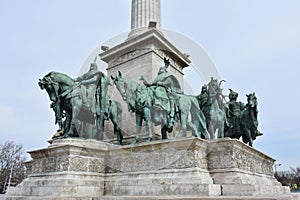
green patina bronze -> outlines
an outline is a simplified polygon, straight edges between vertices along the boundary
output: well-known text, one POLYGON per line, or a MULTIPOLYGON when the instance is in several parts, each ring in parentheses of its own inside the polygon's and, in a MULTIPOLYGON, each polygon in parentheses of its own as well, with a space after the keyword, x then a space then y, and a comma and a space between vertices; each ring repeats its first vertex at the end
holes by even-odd
POLYGON ((65 74, 57 72, 51 72, 38 81, 40 88, 46 90, 52 103, 50 107, 54 110, 56 123, 58 123, 60 129, 54 137, 81 137, 103 140, 104 121, 110 119, 114 125, 114 131, 117 135, 119 145, 122 143, 121 124, 121 115, 122 111, 120 103, 113 100, 107 95, 107 89, 110 84, 109 81, 105 75, 97 69, 96 63, 91 63, 89 71, 77 78, 73 79, 65 74))
POLYGON ((228 90, 230 90, 229 97, 229 101, 226 105, 227 109, 226 111, 226 115, 228 120, 228 126, 226 126, 226 131, 227 133, 238 134, 236 135, 241 134, 241 114, 245 107, 244 103, 240 102, 237 101, 238 95, 239 94, 231 89, 228 90))
MULTIPOLYGON (((143 81, 142 85, 126 77, 123 77, 120 71, 117 76, 111 77, 122 97, 127 103, 129 110, 135 112, 136 120, 136 136, 134 143, 139 142, 142 123, 145 119, 148 136, 148 141, 153 140, 152 127, 152 122, 156 125, 161 125, 161 129, 162 139, 168 139, 167 133, 172 132, 175 125, 180 121, 180 128, 177 137, 184 137, 188 128, 191 130, 194 136, 206 139, 215 139, 217 133, 217 138, 229 137, 238 139, 242 137, 243 141, 251 146, 256 137, 263 135, 258 130, 258 122, 257 118, 258 112, 257 106, 258 102, 255 93, 247 95, 247 105, 237 101, 238 95, 239 94, 230 89, 229 100, 227 103, 221 87, 222 81, 212 78, 208 84, 202 86, 201 92, 198 96, 186 95, 182 92, 180 84, 176 77, 167 71, 170 64, 169 59, 164 59, 164 66, 160 67, 157 77, 151 82, 147 82, 143 76, 139 79, 143 81)), ((38 81, 40 88, 46 90, 51 101, 50 105, 55 114, 55 123, 59 125, 59 130, 55 137, 77 137, 90 138, 102 140, 104 129, 104 120, 110 119, 114 125, 114 132, 117 136, 118 144, 122 144, 121 123, 122 108, 120 104, 110 98, 107 94, 107 89, 110 84, 107 76, 98 70, 95 61, 90 66, 89 71, 74 79, 65 74, 57 72, 51 72, 38 81)))
POLYGON ((199 104, 199 105, 205 116, 206 120, 206 126, 209 131, 210 135, 212 139, 215 139, 215 134, 217 131, 217 138, 223 138, 224 136, 224 123, 226 122, 225 109, 223 101, 224 101, 224 95, 222 94, 221 83, 224 81, 221 81, 218 83, 217 79, 215 79, 211 78, 211 80, 206 86, 206 84, 202 86, 201 93, 197 96, 199 104))
POLYGON ((210 137, 206 127, 206 122, 205 117, 200 108, 197 98, 193 96, 183 94, 178 80, 172 75, 167 72, 167 67, 170 65, 169 60, 165 60, 165 66, 161 67, 155 80, 149 84, 142 76, 141 78, 145 85, 141 85, 134 81, 122 76, 121 72, 115 77, 111 77, 124 100, 127 102, 129 109, 136 113, 136 124, 137 126, 135 143, 139 141, 142 119, 145 119, 147 128, 149 141, 152 141, 152 132, 151 125, 152 121, 156 125, 161 125, 162 127, 161 131, 162 135, 162 139, 167 139, 167 132, 171 132, 173 127, 179 120, 181 123, 180 129, 177 137, 182 137, 186 132, 187 126, 192 130, 194 135, 198 137, 202 135, 205 139, 209 139, 210 137), (191 120, 189 117, 191 114, 191 120))
POLYGON ((238 138, 242 137, 244 143, 248 143, 251 146, 253 146, 253 141, 259 136, 263 135, 258 129, 258 121, 257 117, 258 113, 258 109, 257 108, 258 104, 256 95, 253 93, 247 95, 247 104, 245 105, 241 102, 237 101, 238 94, 230 88, 229 101, 226 105, 226 115, 228 120, 228 124, 225 128, 225 137, 238 138))

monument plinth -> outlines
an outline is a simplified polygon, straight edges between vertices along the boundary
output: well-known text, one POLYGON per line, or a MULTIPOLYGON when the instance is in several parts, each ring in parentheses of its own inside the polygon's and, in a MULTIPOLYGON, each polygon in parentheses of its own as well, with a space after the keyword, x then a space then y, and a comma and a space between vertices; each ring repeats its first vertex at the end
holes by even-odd
POLYGON ((7 198, 1 197, 0 199, 24 199, 28 198, 43 199, 78 199, 82 198, 107 199, 115 199, 130 198, 134 199, 145 198, 151 199, 180 197, 181 199, 215 197, 217 198, 237 196, 241 199, 251 196, 251 199, 261 199, 261 196, 270 197, 285 193, 284 198, 291 197, 288 187, 283 187, 273 176, 273 165, 275 160, 237 140, 225 139, 208 141, 196 138, 177 139, 165 141, 155 141, 136 145, 118 146, 94 140, 72 139, 55 140, 48 148, 29 152, 33 159, 29 164, 30 168, 28 178, 15 188, 9 190, 7 198))

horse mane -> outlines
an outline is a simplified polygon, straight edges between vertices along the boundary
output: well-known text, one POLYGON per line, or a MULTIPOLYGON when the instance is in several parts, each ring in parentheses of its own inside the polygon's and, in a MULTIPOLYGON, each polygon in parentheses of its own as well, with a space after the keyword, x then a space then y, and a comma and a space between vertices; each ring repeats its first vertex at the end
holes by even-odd
POLYGON ((73 78, 72 78, 68 75, 64 73, 53 71, 49 72, 46 76, 49 76, 57 74, 56 75, 67 77, 66 78, 74 80, 73 78))
POLYGON ((131 80, 131 79, 127 77, 123 77, 124 81, 127 85, 127 89, 129 89, 129 88, 133 90, 131 91, 132 93, 137 89, 140 84, 137 82, 133 80, 131 80))

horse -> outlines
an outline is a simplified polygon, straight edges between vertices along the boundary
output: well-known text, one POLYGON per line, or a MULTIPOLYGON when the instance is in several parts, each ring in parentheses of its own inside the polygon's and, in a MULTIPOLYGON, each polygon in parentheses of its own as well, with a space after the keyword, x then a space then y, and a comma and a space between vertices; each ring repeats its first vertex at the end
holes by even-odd
POLYGON ((261 136, 262 134, 257 130, 258 124, 257 115, 258 117, 258 111, 257 107, 258 105, 257 98, 255 94, 256 93, 249 93, 251 94, 245 96, 247 96, 247 103, 244 109, 241 113, 240 118, 240 123, 241 131, 242 132, 238 133, 225 132, 225 137, 229 137, 239 139, 242 135, 242 138, 243 142, 247 144, 248 143, 251 147, 253 146, 253 142, 256 138, 257 136, 261 136))
POLYGON ((109 98, 109 104, 108 108, 109 118, 113 124, 114 128, 114 135, 118 136, 117 137, 117 143, 118 145, 122 145, 122 143, 123 137, 121 128, 122 126, 122 105, 117 101, 113 100, 109 98))
MULTIPOLYGON (((91 137, 93 138, 102 140, 104 127, 103 128, 104 120, 110 119, 114 126, 114 131, 117 135, 118 144, 122 144, 121 123, 121 115, 122 111, 121 104, 111 99, 107 96, 101 97, 105 99, 103 103, 107 105, 107 111, 102 114, 97 113, 95 119, 94 115, 96 115, 89 110, 86 110, 83 105, 82 96, 82 91, 79 84, 78 86, 74 79, 63 73, 57 72, 50 72, 41 79, 39 79, 39 85, 42 90, 45 89, 47 92, 52 103, 54 111, 56 116, 62 117, 63 114, 65 118, 64 123, 59 123, 61 128, 64 133, 63 137, 73 137, 77 136, 77 130, 82 126, 82 122, 96 123, 97 131, 100 133, 91 137), (85 118, 80 117, 81 113, 85 115, 85 118)), ((101 84, 107 84, 107 80, 106 82, 101 80, 101 84)), ((96 102, 101 102, 101 99, 96 100, 96 102)), ((100 105, 100 108, 103 107, 106 105, 100 105)), ((102 77, 106 78, 104 75, 102 77)))
POLYGON ((209 111, 209 115, 208 124, 207 122, 208 127, 207 127, 210 133, 211 137, 211 139, 215 139, 215 134, 217 130, 217 138, 224 138, 224 125, 226 121, 226 115, 224 110, 224 106, 222 100, 222 95, 220 86, 222 82, 221 80, 219 84, 216 79, 211 79, 211 80, 208 84, 208 92, 209 100, 211 103, 209 111))
MULTIPOLYGON (((170 132, 173 128, 168 126, 167 119, 168 115, 166 110, 163 108, 164 106, 158 104, 154 104, 155 100, 157 100, 151 88, 141 85, 134 81, 126 77, 122 77, 120 70, 117 76, 111 76, 112 79, 124 101, 126 101, 130 109, 135 112, 136 116, 136 138, 134 142, 135 143, 139 141, 141 127, 143 118, 146 122, 146 126, 148 134, 148 141, 152 141, 152 133, 151 122, 153 121, 155 125, 161 124, 162 128, 161 131, 162 135, 162 139, 167 139, 167 132, 170 132)), ((179 117, 181 124, 180 130, 177 137, 181 137, 185 133, 188 125, 192 130, 194 135, 200 138, 200 134, 203 133, 206 139, 209 139, 209 135, 205 125, 205 118, 199 107, 199 105, 196 97, 180 94, 175 94, 175 98, 177 98, 179 103, 179 117), (189 120, 188 117, 191 112, 192 121, 189 120)), ((166 89, 158 85, 157 89, 162 90, 166 89)), ((168 96, 164 95, 166 100, 168 100, 168 96)))

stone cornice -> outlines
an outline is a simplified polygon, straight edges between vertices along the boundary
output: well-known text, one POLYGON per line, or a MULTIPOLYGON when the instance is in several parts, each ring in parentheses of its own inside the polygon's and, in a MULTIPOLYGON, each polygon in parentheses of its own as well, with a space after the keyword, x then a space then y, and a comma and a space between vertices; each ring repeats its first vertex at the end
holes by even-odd
POLYGON ((151 46, 152 50, 159 49, 168 52, 174 55, 176 60, 183 68, 189 66, 189 65, 191 61, 172 44, 158 31, 155 29, 148 29, 150 30, 136 37, 130 39, 114 47, 113 47, 106 51, 99 54, 102 60, 108 63, 112 61, 114 61, 130 52, 133 52, 138 49, 143 49, 147 48, 151 46))

